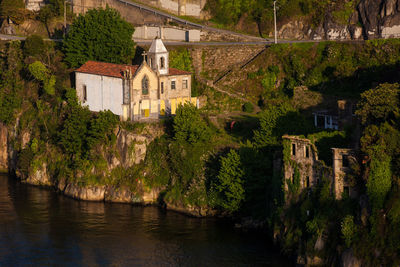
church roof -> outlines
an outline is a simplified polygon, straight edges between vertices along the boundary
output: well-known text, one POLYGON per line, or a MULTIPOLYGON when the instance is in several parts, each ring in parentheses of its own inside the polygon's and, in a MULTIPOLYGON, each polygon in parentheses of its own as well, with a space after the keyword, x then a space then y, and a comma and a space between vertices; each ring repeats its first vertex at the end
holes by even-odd
POLYGON ((139 66, 137 65, 133 65, 117 64, 102 62, 91 61, 87 61, 86 63, 76 70, 76 72, 77 72, 107 76, 119 78, 123 78, 123 72, 128 69, 130 69, 133 76, 136 72, 139 66))
MULTIPOLYGON (((74 71, 78 72, 92 74, 119 78, 123 78, 123 73, 126 69, 130 69, 134 76, 140 65, 133 65, 117 64, 101 62, 92 61, 88 61, 79 68, 74 71)), ((188 75, 192 73, 189 72, 173 68, 169 68, 169 75, 188 75)))
POLYGON ((149 51, 151 53, 161 53, 168 52, 161 39, 159 38, 155 38, 152 42, 149 51))

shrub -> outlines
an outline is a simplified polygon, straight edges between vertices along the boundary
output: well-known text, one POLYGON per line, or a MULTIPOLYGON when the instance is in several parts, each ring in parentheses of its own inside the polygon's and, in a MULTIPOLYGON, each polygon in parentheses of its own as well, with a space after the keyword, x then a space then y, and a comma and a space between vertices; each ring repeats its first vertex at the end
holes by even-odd
POLYGON ((392 177, 391 168, 391 158, 381 153, 379 156, 373 156, 370 163, 370 171, 367 183, 367 193, 371 203, 373 209, 377 210, 382 208, 387 195, 391 188, 391 181, 392 177))
POLYGON ((184 105, 180 105, 176 111, 176 115, 173 120, 173 126, 175 138, 178 142, 187 142, 192 144, 205 141, 209 139, 210 130, 205 122, 202 118, 198 110, 194 105, 185 103, 184 105))
POLYGON ((342 236, 345 241, 346 246, 349 248, 354 238, 357 228, 355 224, 354 223, 354 218, 352 215, 348 215, 342 220, 341 225, 341 230, 342 236))
POLYGON ((50 74, 49 71, 44 64, 39 61, 35 61, 35 62, 29 65, 28 68, 30 72, 34 77, 37 80, 42 82, 43 84, 43 88, 46 93, 50 95, 54 95, 55 93, 55 86, 56 80, 55 76, 50 74))
POLYGON ((252 103, 248 102, 246 102, 243 106, 243 108, 242 108, 244 112, 252 113, 254 111, 254 107, 252 103))

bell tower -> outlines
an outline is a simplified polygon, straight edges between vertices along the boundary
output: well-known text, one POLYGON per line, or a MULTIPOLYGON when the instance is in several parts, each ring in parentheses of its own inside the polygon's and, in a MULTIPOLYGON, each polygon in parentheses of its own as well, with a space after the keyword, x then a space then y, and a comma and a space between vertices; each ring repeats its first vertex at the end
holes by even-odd
POLYGON ((150 67, 161 75, 168 75, 169 71, 169 53, 165 47, 162 41, 159 37, 156 37, 152 42, 152 43, 148 52, 148 63, 150 67))

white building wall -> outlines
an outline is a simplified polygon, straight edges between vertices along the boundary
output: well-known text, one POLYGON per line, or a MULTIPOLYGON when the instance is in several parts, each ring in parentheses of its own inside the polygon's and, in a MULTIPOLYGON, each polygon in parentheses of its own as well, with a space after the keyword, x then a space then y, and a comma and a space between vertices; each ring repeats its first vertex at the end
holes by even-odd
POLYGON ((162 32, 162 39, 167 40, 181 41, 192 42, 200 42, 200 37, 201 31, 196 29, 192 30, 168 27, 162 27, 162 31, 159 27, 153 26, 137 26, 133 35, 133 39, 146 39, 153 40, 155 37, 160 36, 160 31, 162 32))
POLYGON ((104 76, 82 73, 76 73, 76 87, 78 98, 81 102, 83 106, 88 106, 89 110, 97 112, 104 110, 110 110, 115 114, 121 116, 123 115, 122 102, 123 104, 122 79, 113 77, 104 76), (83 92, 84 86, 86 86, 87 94, 87 101, 84 102, 83 96, 83 92))

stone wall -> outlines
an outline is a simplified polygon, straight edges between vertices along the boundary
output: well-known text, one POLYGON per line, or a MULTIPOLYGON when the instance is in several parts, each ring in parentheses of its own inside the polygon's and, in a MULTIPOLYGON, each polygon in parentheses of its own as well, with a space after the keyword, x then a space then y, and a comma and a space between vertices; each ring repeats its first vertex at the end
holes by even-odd
POLYGON ((205 3, 206 5, 206 0, 140 0, 138 1, 147 5, 166 10, 174 14, 182 16, 191 16, 201 18, 205 18, 206 14, 203 10, 205 3))
POLYGON ((357 196, 357 192, 354 187, 355 185, 348 176, 351 172, 351 164, 356 162, 356 157, 354 149, 332 148, 333 162, 333 179, 334 183, 333 188, 337 199, 341 199, 344 193, 353 198, 357 196))
POLYGON ((134 25, 155 24, 165 24, 168 20, 153 13, 148 12, 132 6, 124 4, 125 3, 115 0, 72 0, 72 6, 74 14, 81 14, 86 12, 90 9, 97 8, 101 8, 99 7, 105 8, 108 4, 108 6, 116 9, 120 12, 122 17, 130 23, 134 25))
MULTIPOLYGON (((202 76, 210 80, 215 80, 222 74, 228 70, 242 65, 247 62, 265 48, 265 47, 261 45, 257 45, 245 46, 239 45, 237 46, 215 46, 199 47, 195 47, 191 49, 191 54, 195 71, 196 76, 198 77, 202 76)), ((237 77, 230 77, 231 83, 235 82, 237 77)))
POLYGON ((324 164, 318 160, 318 152, 316 148, 309 139, 301 138, 297 136, 289 136, 285 135, 283 138, 290 146, 290 162, 284 162, 284 167, 285 189, 288 190, 288 183, 295 183, 295 170, 296 168, 300 176, 300 190, 311 188, 319 183, 325 171, 324 164))

